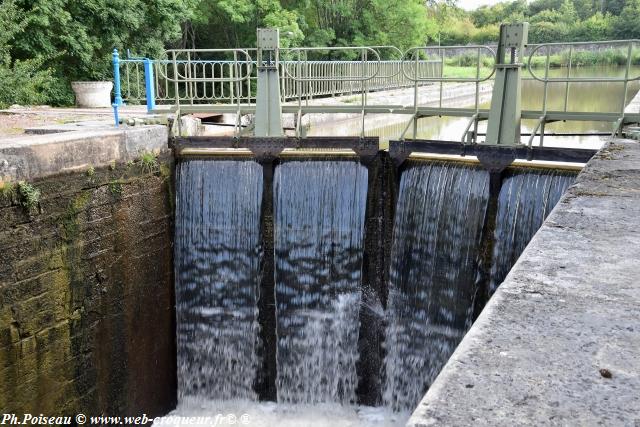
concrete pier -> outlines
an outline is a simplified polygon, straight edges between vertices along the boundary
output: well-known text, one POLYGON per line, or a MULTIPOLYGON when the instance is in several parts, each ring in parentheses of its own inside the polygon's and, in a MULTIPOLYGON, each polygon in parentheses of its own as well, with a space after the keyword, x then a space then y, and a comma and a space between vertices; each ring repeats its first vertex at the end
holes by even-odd
POLYGON ((116 129, 85 130, 36 135, 21 135, 0 140, 0 180, 27 180, 94 167, 106 166, 113 162, 125 162, 136 159, 143 152, 156 152, 167 149, 168 131, 166 126, 153 125, 116 129))
POLYGON ((607 144, 589 163, 540 229, 453 355, 409 420, 408 427, 447 426, 579 425, 640 426, 640 251, 640 144, 627 140, 616 140, 607 144))

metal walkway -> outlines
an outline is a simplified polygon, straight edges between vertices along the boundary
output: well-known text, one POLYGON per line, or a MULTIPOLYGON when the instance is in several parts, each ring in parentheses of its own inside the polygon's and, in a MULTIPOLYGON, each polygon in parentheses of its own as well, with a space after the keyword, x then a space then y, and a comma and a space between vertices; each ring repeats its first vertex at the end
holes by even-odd
POLYGON ((403 52, 392 46, 314 48, 280 48, 278 30, 258 29, 258 48, 248 49, 168 50, 167 59, 121 58, 114 52, 116 103, 146 103, 149 112, 171 112, 179 115, 199 112, 235 114, 235 137, 248 134, 241 127, 241 116, 254 114, 254 136, 271 137, 283 136, 282 114, 295 114, 295 137, 302 137, 301 119, 304 114, 331 113, 359 114, 362 118, 361 137, 365 137, 364 116, 371 114, 399 114, 407 116, 407 125, 397 139, 403 142, 411 133, 415 141, 418 119, 433 116, 467 117, 469 121, 458 141, 464 145, 479 143, 478 122, 489 120, 484 144, 544 146, 545 125, 558 121, 610 122, 612 135, 620 134, 624 126, 640 123, 640 108, 635 111, 626 108, 631 96, 629 86, 640 80, 640 75, 632 66, 640 41, 634 40, 527 45, 528 23, 501 25, 500 41, 497 47, 477 46, 417 47, 403 52), (577 83, 621 86, 619 108, 609 111, 582 111, 570 108, 571 86, 577 83), (587 49, 612 52, 623 58, 623 75, 609 76, 580 76, 580 53, 587 49), (441 95, 450 83, 465 83, 476 86, 472 107, 460 108, 445 106, 441 95), (520 110, 522 80, 534 80, 544 87, 539 110, 520 110), (371 102, 367 96, 373 92, 400 88, 413 88, 413 102, 401 104, 371 102), (424 86, 439 86, 438 106, 428 106, 420 93, 424 86), (480 84, 493 82, 491 108, 480 108, 480 84), (536 125, 525 141, 521 141, 520 122, 524 119, 536 120, 536 125), (565 100, 560 108, 549 105, 548 94, 550 90, 563 91, 565 100), (315 102, 321 98, 347 96, 351 102, 338 105, 315 102))

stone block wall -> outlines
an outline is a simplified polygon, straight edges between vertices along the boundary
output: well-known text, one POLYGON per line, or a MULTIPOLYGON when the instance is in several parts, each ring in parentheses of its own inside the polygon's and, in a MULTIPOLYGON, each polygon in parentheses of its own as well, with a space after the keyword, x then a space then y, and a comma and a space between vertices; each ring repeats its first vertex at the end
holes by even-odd
POLYGON ((172 257, 173 221, 171 164, 137 161, 38 179, 29 183, 41 194, 30 207, 18 187, 5 185, 0 194, 0 410, 7 412, 61 415, 77 413, 119 415, 135 414, 162 415, 175 404, 175 360, 172 257))

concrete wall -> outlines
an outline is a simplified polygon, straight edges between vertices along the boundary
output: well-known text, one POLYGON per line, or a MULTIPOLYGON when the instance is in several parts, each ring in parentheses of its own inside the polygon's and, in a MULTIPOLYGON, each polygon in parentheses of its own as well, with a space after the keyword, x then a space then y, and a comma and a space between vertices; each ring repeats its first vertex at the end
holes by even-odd
POLYGON ((536 234, 454 353, 409 420, 408 426, 502 426, 525 425, 640 426, 640 233, 640 143, 627 140, 614 140, 602 149, 587 165, 536 234))
MULTIPOLYGON (((65 164, 72 173, 29 175, 31 185, 41 192, 38 203, 27 209, 19 192, 3 190, 0 202, 0 406, 4 412, 58 414, 76 413, 117 415, 136 414, 160 415, 173 407, 175 396, 175 360, 172 264, 172 185, 170 165, 126 161, 129 156, 117 151, 124 136, 106 135, 100 144, 86 143, 103 152, 95 160, 117 162, 91 170, 82 162, 91 163, 91 157, 64 152, 57 143, 54 147, 60 158, 77 158, 65 164)), ((26 155, 18 158, 33 169, 47 165, 38 161, 26 155)), ((148 141, 141 141, 137 148, 152 147, 162 141, 161 136, 148 141)), ((26 154, 37 152, 32 146, 23 150, 26 154)))

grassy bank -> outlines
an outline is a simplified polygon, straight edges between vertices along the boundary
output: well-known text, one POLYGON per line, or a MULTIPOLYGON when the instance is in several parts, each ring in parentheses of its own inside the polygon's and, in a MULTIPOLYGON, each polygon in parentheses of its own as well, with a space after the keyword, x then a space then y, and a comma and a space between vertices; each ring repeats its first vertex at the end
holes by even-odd
MULTIPOLYGON (((571 58, 571 66, 626 66, 628 58, 628 53, 626 49, 616 49, 614 50, 592 51, 581 51, 573 52, 570 56, 568 50, 557 54, 553 54, 549 56, 549 64, 550 68, 558 68, 567 67, 571 58)), ((544 67, 547 60, 546 54, 543 48, 536 53, 531 62, 532 68, 540 68, 544 67)), ((632 51, 631 56, 631 65, 640 65, 640 52, 636 51, 632 51)))

